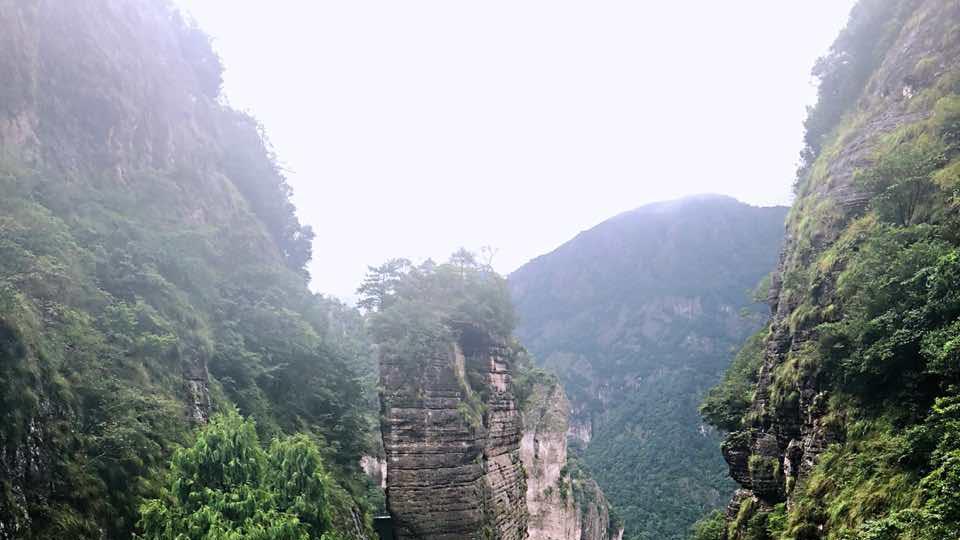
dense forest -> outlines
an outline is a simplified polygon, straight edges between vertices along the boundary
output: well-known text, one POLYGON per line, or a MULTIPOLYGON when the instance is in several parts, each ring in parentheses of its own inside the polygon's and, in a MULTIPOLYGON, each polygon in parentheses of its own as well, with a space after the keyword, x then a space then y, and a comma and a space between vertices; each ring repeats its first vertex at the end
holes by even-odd
POLYGON ((818 104, 808 112, 806 143, 787 229, 788 240, 770 298, 773 315, 768 325, 747 342, 720 384, 711 391, 701 407, 705 420, 729 434, 721 447, 733 477, 742 485, 725 517, 720 511, 698 523, 692 535, 697 540, 767 539, 936 540, 960 537, 960 407, 957 348, 960 314, 957 283, 960 273, 960 226, 957 195, 960 184, 960 89, 960 7, 955 2, 862 0, 852 12, 850 22, 813 73, 821 79, 818 104))
POLYGON ((0 540, 106 539, 185 540, 374 540, 376 523, 401 539, 544 539, 559 530, 583 540, 938 540, 960 538, 960 32, 960 3, 952 0, 860 0, 833 46, 814 66, 819 98, 808 112, 791 208, 755 208, 724 196, 699 196, 649 205, 612 218, 503 278, 484 255, 461 249, 444 262, 391 259, 360 277, 356 308, 309 289, 315 232, 298 217, 284 169, 257 119, 230 107, 221 91, 224 70, 209 37, 167 0, 0 1, 0 540))
POLYGON ((291 192, 256 121, 223 105, 218 99, 222 68, 205 35, 162 2, 142 0, 127 2, 11 2, 0 7, 2 118, 0 122, 0 495, 0 539, 129 538, 138 531, 146 538, 316 538, 339 531, 343 538, 370 538, 368 482, 359 472, 359 455, 370 450, 375 426, 373 360, 358 311, 308 291, 304 267, 310 256, 311 229, 301 225, 289 200, 291 192))
POLYGON ((716 383, 740 342, 762 325, 763 306, 751 298, 751 292, 774 267, 781 241, 786 207, 756 208, 722 196, 701 196, 645 206, 610 219, 512 273, 509 280, 519 319, 518 334, 540 365, 558 374, 572 403, 577 459, 590 469, 618 513, 624 518, 626 539, 680 539, 705 510, 721 507, 733 488, 717 448, 717 433, 703 427, 696 408, 706 389, 716 383))

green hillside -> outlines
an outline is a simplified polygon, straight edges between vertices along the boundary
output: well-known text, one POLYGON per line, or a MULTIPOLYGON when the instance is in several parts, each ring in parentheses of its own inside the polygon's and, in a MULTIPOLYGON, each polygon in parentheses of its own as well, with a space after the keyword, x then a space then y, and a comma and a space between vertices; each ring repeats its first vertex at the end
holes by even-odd
POLYGON ((317 447, 331 474, 326 487, 334 527, 350 537, 365 537, 365 481, 359 476, 357 461, 369 444, 373 411, 361 377, 369 378, 372 362, 362 340, 360 316, 351 309, 309 291, 304 267, 311 255, 312 230, 301 225, 289 200, 290 190, 256 121, 227 107, 218 99, 221 67, 205 36, 161 1, 5 2, 0 7, 0 105, 0 371, 0 539, 129 538, 136 530, 141 501, 160 495, 173 449, 193 444, 196 428, 214 415, 235 410, 253 420, 262 443, 295 432, 317 447))
POLYGON ((960 221, 957 213, 960 163, 960 6, 953 2, 914 0, 860 0, 847 25, 814 72, 821 80, 818 105, 810 110, 803 160, 796 186, 797 199, 788 220, 786 246, 770 297, 774 312, 767 328, 748 345, 703 406, 705 419, 730 433, 720 448, 741 488, 726 518, 715 514, 699 524, 696 540, 942 540, 960 537, 960 373, 957 352, 960 312, 957 286, 960 275, 960 221))
POLYGON ((508 278, 519 318, 519 336, 541 365, 558 373, 574 407, 573 423, 581 433, 592 432, 592 437, 581 451, 587 465, 626 524, 626 539, 683 538, 687 528, 706 510, 720 506, 734 488, 715 449, 719 438, 712 429, 703 429, 696 408, 705 391, 717 381, 741 341, 761 325, 766 308, 751 301, 751 292, 776 264, 786 208, 755 208, 721 196, 702 196, 645 206, 618 216, 578 236, 551 253, 535 259, 508 278))

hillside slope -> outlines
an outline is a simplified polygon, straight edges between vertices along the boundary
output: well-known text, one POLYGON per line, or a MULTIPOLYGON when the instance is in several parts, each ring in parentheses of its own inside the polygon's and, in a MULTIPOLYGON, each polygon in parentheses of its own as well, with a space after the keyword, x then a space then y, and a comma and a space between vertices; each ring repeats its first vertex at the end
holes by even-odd
POLYGON ((353 365, 371 365, 360 336, 361 321, 354 311, 309 292, 303 267, 310 257, 311 231, 299 223, 289 200, 290 191, 255 121, 218 101, 221 67, 204 34, 188 24, 162 0, 0 1, 0 282, 0 538, 129 538, 135 530, 139 502, 156 494, 156 472, 164 468, 174 447, 190 441, 195 428, 215 412, 235 408, 256 421, 262 441, 283 433, 305 432, 322 445, 324 458, 341 485, 330 499, 334 522, 349 538, 369 537, 360 508, 350 498, 362 499, 363 484, 354 473, 370 432, 370 411, 353 365))
POLYGON ((732 477, 742 486, 724 516, 718 514, 698 526, 697 540, 770 539, 938 540, 960 537, 960 377, 957 350, 960 337, 960 299, 956 298, 960 269, 960 225, 957 194, 960 187, 960 3, 940 0, 862 0, 827 56, 820 60, 815 73, 821 78, 820 97, 807 122, 807 145, 797 187, 797 201, 788 220, 787 241, 769 299, 773 314, 768 326, 752 340, 703 407, 707 420, 731 432, 721 447, 732 477))
POLYGON ((551 253, 534 259, 508 278, 519 317, 518 335, 542 366, 558 373, 572 404, 571 435, 581 445, 584 460, 626 524, 626 538, 680 538, 702 510, 718 506, 732 488, 723 476, 723 464, 715 454, 716 437, 711 430, 703 430, 696 409, 703 392, 717 381, 737 345, 763 321, 748 294, 775 265, 786 208, 753 208, 726 197, 701 196, 645 206, 614 218, 580 235, 551 253))

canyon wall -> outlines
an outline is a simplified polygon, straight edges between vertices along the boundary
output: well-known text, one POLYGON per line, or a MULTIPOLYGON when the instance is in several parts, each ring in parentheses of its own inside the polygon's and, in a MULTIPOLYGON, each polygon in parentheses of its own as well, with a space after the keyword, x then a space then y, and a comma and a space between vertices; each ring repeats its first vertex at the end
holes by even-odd
POLYGON ((774 521, 785 530, 783 538, 881 538, 868 531, 885 530, 883 538, 927 538, 907 534, 914 527, 934 531, 943 513, 924 514, 923 501, 935 501, 938 493, 916 479, 890 492, 885 486, 899 475, 922 475, 934 468, 938 454, 891 459, 880 450, 898 443, 898 437, 923 420, 937 397, 950 394, 951 378, 931 368, 930 350, 916 346, 949 315, 936 315, 938 296, 906 301, 915 286, 926 292, 948 255, 929 266, 910 250, 921 244, 907 234, 931 230, 945 254, 953 241, 956 183, 955 121, 960 72, 960 3, 940 0, 903 0, 888 2, 861 2, 826 60, 821 61, 822 84, 844 88, 853 98, 843 104, 838 93, 822 91, 816 113, 839 108, 833 129, 823 131, 822 140, 809 137, 816 124, 808 119, 808 150, 811 157, 797 184, 797 200, 787 221, 786 242, 768 297, 772 316, 758 355, 757 381, 741 423, 726 439, 721 449, 733 479, 741 485, 727 511, 725 538, 754 538, 774 521), (884 206, 902 196, 894 190, 910 181, 925 190, 907 214, 889 218, 884 206), (885 301, 903 302, 888 310, 865 282, 867 268, 881 276, 876 281, 895 284, 885 301), (898 170, 885 165, 931 149, 929 161, 898 170), (868 182, 870 175, 890 175, 892 184, 885 192, 875 192, 868 182), (895 245, 877 262, 864 262, 882 241, 895 245), (914 506, 902 510, 921 516, 910 521, 895 512, 905 504, 914 506), (843 463, 866 463, 855 471, 842 468, 843 463), (889 339, 897 344, 882 352, 879 345, 889 339), (907 267, 910 280, 896 276, 907 267), (918 267, 898 266, 900 259, 918 267), (891 428, 883 422, 896 417, 891 428), (875 302, 863 311, 863 302, 875 302))
POLYGON ((523 407, 524 430, 521 445, 521 456, 527 475, 527 506, 529 514, 528 529, 530 540, 621 540, 623 535, 623 528, 611 515, 609 504, 596 482, 568 460, 568 434, 570 430, 570 404, 561 386, 556 380, 534 383, 523 407))
POLYGON ((384 355, 381 360, 382 410, 382 432, 387 462, 387 503, 398 539, 449 540, 492 538, 507 540, 522 540, 526 535, 525 479, 520 457, 521 420, 512 391, 510 350, 481 332, 464 327, 453 342, 437 342, 415 355, 384 355))
MULTIPOLYGON (((282 171, 258 121, 229 107, 220 96, 221 64, 204 33, 179 14, 173 2, 150 0, 3 0, 0 9, 0 402, 0 539, 68 538, 127 539, 137 533, 140 508, 175 449, 191 442, 195 428, 215 412, 236 409, 255 420, 265 438, 301 432, 330 443, 329 470, 345 480, 357 474, 355 463, 366 449, 375 409, 367 405, 356 368, 361 367, 359 313, 308 290, 305 266, 311 255, 312 230, 299 222, 282 171)), ((333 526, 351 538, 370 538, 362 511, 346 494, 331 503, 333 526)))

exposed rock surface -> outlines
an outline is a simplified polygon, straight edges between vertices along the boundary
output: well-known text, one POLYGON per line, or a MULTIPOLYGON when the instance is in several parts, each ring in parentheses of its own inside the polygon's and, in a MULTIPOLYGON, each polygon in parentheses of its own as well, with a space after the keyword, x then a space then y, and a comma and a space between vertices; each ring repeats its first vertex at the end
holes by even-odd
POLYGON ((596 482, 588 477, 571 478, 567 452, 570 406, 561 386, 552 382, 545 384, 535 384, 523 407, 524 430, 521 445, 521 455, 527 475, 527 491, 526 498, 529 515, 528 530, 530 540, 621 540, 624 528, 611 520, 609 504, 596 482))
POLYGON ((730 434, 723 446, 723 454, 729 465, 730 475, 742 486, 731 503, 726 517, 734 519, 741 502, 752 499, 762 510, 784 501, 790 506, 792 489, 807 478, 828 445, 843 438, 826 420, 828 392, 819 385, 815 373, 800 374, 792 390, 798 396, 795 405, 776 407, 772 401, 775 371, 817 338, 814 328, 820 321, 799 317, 797 309, 802 300, 821 308, 830 305, 839 270, 835 268, 820 275, 815 289, 801 290, 785 288, 783 276, 812 265, 817 256, 833 244, 851 220, 862 213, 867 198, 855 188, 854 173, 871 163, 872 155, 885 136, 899 128, 930 116, 933 102, 917 97, 941 75, 960 69, 960 40, 956 39, 960 4, 939 0, 920 0, 901 2, 908 15, 849 115, 857 115, 837 133, 835 146, 824 151, 814 166, 813 179, 805 185, 792 212, 800 219, 789 219, 781 261, 770 291, 771 327, 749 417, 755 420, 745 430, 730 434), (935 66, 918 77, 917 66, 935 66))
POLYGON ((382 489, 386 489, 387 465, 385 460, 379 457, 365 455, 361 457, 360 465, 365 474, 378 486, 382 489))
POLYGON ((399 358, 385 357, 381 359, 382 411, 382 433, 387 462, 387 503, 398 539, 451 540, 488 538, 519 540, 525 537, 527 516, 524 473, 520 458, 521 419, 512 391, 509 349, 487 337, 467 328, 456 342, 438 344, 418 358, 399 358))

